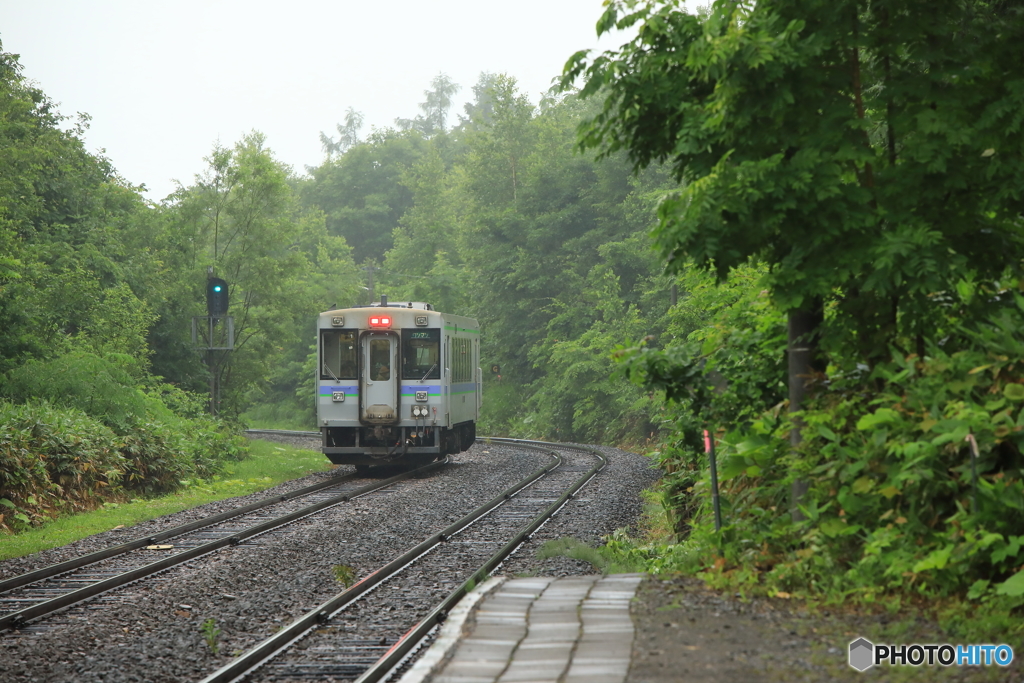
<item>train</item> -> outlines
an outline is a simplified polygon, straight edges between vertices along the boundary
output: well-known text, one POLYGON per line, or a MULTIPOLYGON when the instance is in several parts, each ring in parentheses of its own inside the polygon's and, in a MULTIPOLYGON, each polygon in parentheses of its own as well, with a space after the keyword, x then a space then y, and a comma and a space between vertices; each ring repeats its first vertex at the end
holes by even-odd
POLYGON ((325 311, 318 316, 317 347, 317 423, 322 436, 322 451, 332 463, 353 465, 360 471, 375 465, 400 462, 414 464, 433 460, 464 451, 474 444, 482 399, 482 373, 480 367, 480 324, 472 318, 439 312, 426 302, 389 303, 384 295, 379 303, 325 311))

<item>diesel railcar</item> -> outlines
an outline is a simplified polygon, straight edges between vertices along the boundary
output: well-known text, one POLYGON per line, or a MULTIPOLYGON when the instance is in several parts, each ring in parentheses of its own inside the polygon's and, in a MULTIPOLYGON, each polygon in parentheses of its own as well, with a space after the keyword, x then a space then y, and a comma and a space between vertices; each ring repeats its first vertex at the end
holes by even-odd
POLYGON ((431 305, 420 302, 389 303, 383 296, 380 303, 322 312, 318 320, 317 419, 322 438, 322 451, 334 464, 353 464, 358 468, 398 461, 427 461, 466 450, 474 443, 481 402, 482 376, 480 368, 480 326, 475 319, 434 311, 431 305))

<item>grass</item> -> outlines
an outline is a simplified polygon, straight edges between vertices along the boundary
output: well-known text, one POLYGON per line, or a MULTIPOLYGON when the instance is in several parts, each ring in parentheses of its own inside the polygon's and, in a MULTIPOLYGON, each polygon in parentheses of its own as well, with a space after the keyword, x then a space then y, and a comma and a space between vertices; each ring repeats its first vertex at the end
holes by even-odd
POLYGON ((625 561, 607 552, 602 548, 593 548, 578 539, 570 537, 563 537, 547 541, 539 548, 536 555, 540 560, 561 556, 589 563, 596 570, 604 574, 629 573, 637 571, 643 571, 644 567, 625 561))
POLYGON ((121 526, 127 527, 151 519, 215 501, 257 492, 310 473, 330 469, 330 462, 320 453, 266 441, 252 440, 251 445, 251 457, 243 461, 227 463, 222 473, 211 480, 187 482, 183 488, 174 493, 146 500, 138 499, 120 503, 108 503, 94 511, 59 517, 40 526, 15 535, 0 534, 0 560, 23 556, 62 545, 121 526))

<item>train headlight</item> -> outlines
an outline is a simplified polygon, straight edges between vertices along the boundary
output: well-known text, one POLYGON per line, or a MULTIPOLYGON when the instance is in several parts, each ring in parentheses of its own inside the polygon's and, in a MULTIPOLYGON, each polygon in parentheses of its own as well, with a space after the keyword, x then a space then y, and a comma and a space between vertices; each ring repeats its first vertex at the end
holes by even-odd
POLYGON ((418 326, 427 326, 428 322, 427 316, 415 316, 415 324, 418 326))
POLYGON ((424 390, 415 391, 415 400, 418 402, 426 402, 428 399, 428 392, 424 390))
POLYGON ((345 402, 345 391, 332 391, 332 402, 345 402))
POLYGON ((344 316, 333 316, 331 320, 331 324, 338 327, 343 326, 345 322, 344 316))

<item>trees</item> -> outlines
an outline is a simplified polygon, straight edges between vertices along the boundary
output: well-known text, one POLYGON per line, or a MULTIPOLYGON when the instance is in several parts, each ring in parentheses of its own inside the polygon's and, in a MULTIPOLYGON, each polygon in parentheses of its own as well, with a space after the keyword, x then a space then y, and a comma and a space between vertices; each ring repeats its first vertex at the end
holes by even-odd
POLYGON ((1024 161, 1008 150, 1019 149, 1022 96, 1012 44, 1024 31, 1020 8, 1011 3, 902 1, 874 3, 776 0, 756 3, 716 2, 704 19, 685 13, 680 2, 611 2, 599 25, 599 31, 639 26, 637 37, 621 49, 592 59, 578 53, 567 63, 563 85, 585 74, 584 97, 603 96, 603 110, 582 127, 582 147, 626 152, 636 168, 666 161, 684 187, 661 204, 655 240, 671 269, 678 270, 690 259, 723 275, 750 258, 762 259, 771 266, 767 284, 781 309, 819 319, 827 302, 833 342, 849 346, 864 361, 888 358, 891 347, 907 349, 936 329, 934 293, 955 291, 958 282, 992 282, 1017 266, 1022 193, 1016 189, 1024 161))
POLYGON ((17 56, 2 52, 0 46, 0 374, 32 358, 49 359, 73 349, 123 354, 133 359, 135 373, 144 374, 149 364, 145 336, 153 312, 139 297, 142 281, 155 267, 148 253, 126 250, 120 237, 140 222, 147 208, 136 190, 117 177, 107 159, 88 154, 80 138, 89 123, 86 115, 70 128, 43 92, 24 81, 17 56))
POLYGON ((957 291, 959 283, 984 282, 997 291, 999 278, 1020 269, 1022 194, 1016 189, 1024 160, 1006 151, 1021 148, 1020 113, 1024 98, 1016 73, 1018 57, 1005 42, 1024 37, 1022 10, 1010 3, 905 0, 877 3, 776 0, 752 4, 719 0, 703 18, 687 14, 678 1, 610 3, 598 26, 600 32, 639 25, 638 36, 619 50, 588 61, 584 52, 572 56, 562 81, 567 87, 585 73, 584 97, 603 95, 603 110, 582 127, 581 147, 626 151, 636 168, 666 161, 684 187, 662 203, 654 237, 671 270, 677 272, 691 260, 723 276, 752 258, 769 264, 767 282, 775 302, 789 315, 790 411, 801 411, 807 378, 826 369, 816 348, 822 332, 834 348, 847 348, 855 361, 876 365, 897 350, 923 353, 929 336, 946 333, 934 296, 957 291))
POLYGON ((463 108, 465 115, 459 114, 461 127, 471 127, 481 124, 490 124, 494 108, 494 91, 497 84, 498 74, 487 72, 481 72, 476 83, 472 88, 474 96, 474 101, 465 103, 463 108))
POLYGON ((254 132, 246 136, 231 149, 216 146, 207 160, 209 165, 192 186, 180 188, 175 194, 167 228, 166 257, 176 262, 175 299, 184 301, 164 343, 181 340, 192 316, 200 312, 208 266, 230 283, 231 307, 235 330, 235 351, 212 351, 211 371, 218 373, 223 390, 222 409, 237 414, 267 391, 268 378, 276 378, 269 391, 281 390, 290 398, 308 377, 301 367, 307 355, 316 313, 333 303, 330 298, 353 298, 357 278, 349 249, 342 239, 328 235, 322 212, 300 210, 288 182, 288 169, 274 158, 262 134, 254 132))
POLYGON ((339 158, 327 161, 311 172, 312 181, 302 184, 301 191, 303 205, 321 210, 326 216, 328 233, 343 237, 352 248, 356 262, 381 258, 392 245, 392 233, 399 220, 412 203, 412 194, 402 183, 403 173, 420 159, 427 148, 427 142, 418 131, 397 131, 388 129, 374 131, 366 141, 349 149, 339 158))
POLYGON ((363 127, 364 115, 350 107, 346 110, 345 125, 337 124, 338 140, 336 141, 322 132, 320 134, 320 141, 328 160, 332 159, 336 154, 340 154, 359 143, 359 130, 363 127))
MULTIPOLYGON (((581 126, 581 147, 628 154, 636 169, 664 162, 683 186, 661 201, 654 241, 673 272, 695 263, 726 280, 752 263, 764 269, 764 290, 789 321, 790 419, 780 419, 776 374, 781 337, 767 314, 745 325, 742 316, 716 314, 702 348, 639 349, 629 359, 629 367, 682 404, 681 431, 691 442, 670 454, 671 464, 687 471, 691 491, 708 485, 697 463, 695 414, 720 416, 724 497, 733 500, 728 531, 715 534, 700 513, 689 517, 692 547, 714 543, 727 567, 744 567, 758 586, 870 596, 911 583, 922 595, 960 594, 989 603, 1024 596, 1015 516, 1024 499, 1024 441, 1008 423, 1022 420, 1016 370, 1008 366, 1020 337, 1021 279, 1024 86, 1013 47, 1024 37, 1024 9, 1014 2, 889 0, 875 2, 802 0, 718 1, 702 16, 687 15, 680 2, 612 0, 598 28, 636 27, 636 38, 621 49, 592 58, 578 53, 567 64, 563 85, 585 75, 584 96, 602 99, 602 110, 581 126), (818 332, 828 366, 808 397, 802 394, 818 332), (739 375, 710 396, 706 369, 715 366, 739 375), (978 443, 977 485, 964 441, 969 436, 978 443), (790 490, 803 516, 784 513, 790 490), (983 537, 994 550, 977 552, 983 537)), ((760 304, 757 286, 744 300, 760 304)))
POLYGON ((411 119, 397 118, 394 123, 403 130, 413 129, 419 131, 427 138, 446 132, 447 114, 453 102, 452 98, 459 91, 460 86, 452 81, 450 77, 440 72, 431 82, 431 89, 424 91, 425 101, 418 105, 423 114, 411 119))

